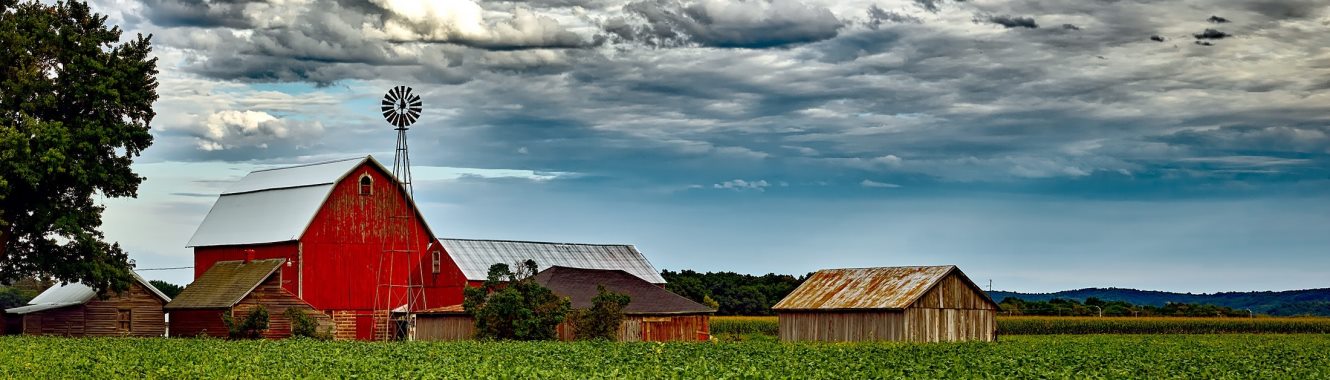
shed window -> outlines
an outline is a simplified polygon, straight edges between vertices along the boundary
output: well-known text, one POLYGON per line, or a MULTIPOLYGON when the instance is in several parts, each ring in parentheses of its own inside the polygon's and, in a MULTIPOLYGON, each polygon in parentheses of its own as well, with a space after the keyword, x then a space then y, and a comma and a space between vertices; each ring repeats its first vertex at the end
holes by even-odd
POLYGON ((132 331, 132 310, 128 309, 122 309, 118 310, 117 317, 117 331, 127 333, 132 331))
POLYGON ((432 258, 432 273, 437 274, 441 272, 441 252, 436 250, 431 252, 432 258))
POLYGON ((359 195, 372 195, 373 178, 366 173, 361 176, 359 180, 359 195))

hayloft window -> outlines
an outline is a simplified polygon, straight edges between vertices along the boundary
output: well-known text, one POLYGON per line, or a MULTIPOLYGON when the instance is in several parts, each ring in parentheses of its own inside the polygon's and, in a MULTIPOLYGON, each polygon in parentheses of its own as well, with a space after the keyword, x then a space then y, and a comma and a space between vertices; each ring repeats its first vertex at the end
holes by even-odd
POLYGON ((118 310, 117 317, 117 331, 124 333, 132 332, 132 311, 128 309, 122 309, 118 310))
POLYGON ((437 274, 441 273, 441 256, 440 251, 435 250, 431 252, 432 258, 432 273, 437 274))
POLYGON ((366 173, 361 176, 359 180, 359 194, 367 196, 372 194, 373 178, 366 173))

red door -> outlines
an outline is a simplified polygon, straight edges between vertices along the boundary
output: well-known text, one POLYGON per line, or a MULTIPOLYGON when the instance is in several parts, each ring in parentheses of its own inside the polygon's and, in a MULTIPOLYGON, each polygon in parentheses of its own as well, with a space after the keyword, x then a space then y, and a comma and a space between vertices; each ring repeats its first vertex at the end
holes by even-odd
POLYGON ((356 339, 361 340, 373 340, 374 322, 373 316, 367 315, 356 316, 356 339))

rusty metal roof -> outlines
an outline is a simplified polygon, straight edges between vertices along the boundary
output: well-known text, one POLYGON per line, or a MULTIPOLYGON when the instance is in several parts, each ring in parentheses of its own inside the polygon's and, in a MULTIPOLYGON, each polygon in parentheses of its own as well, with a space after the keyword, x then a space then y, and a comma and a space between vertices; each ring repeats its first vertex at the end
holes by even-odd
POLYGON ((211 309, 232 307, 261 284, 265 280, 279 270, 286 259, 274 259, 254 260, 247 263, 243 261, 221 261, 217 262, 186 288, 173 300, 164 306, 164 309, 211 309))
POLYGON ((482 281, 486 279, 490 266, 497 263, 512 265, 528 259, 535 260, 539 271, 555 266, 591 269, 622 270, 653 284, 662 284, 666 282, 655 267, 633 245, 613 244, 553 243, 543 242, 495 240, 449 239, 439 239, 445 251, 459 267, 469 281, 482 281))
POLYGON ((932 288, 935 284, 957 268, 951 265, 943 266, 922 266, 832 269, 819 270, 772 308, 776 310, 852 309, 904 309, 932 288))

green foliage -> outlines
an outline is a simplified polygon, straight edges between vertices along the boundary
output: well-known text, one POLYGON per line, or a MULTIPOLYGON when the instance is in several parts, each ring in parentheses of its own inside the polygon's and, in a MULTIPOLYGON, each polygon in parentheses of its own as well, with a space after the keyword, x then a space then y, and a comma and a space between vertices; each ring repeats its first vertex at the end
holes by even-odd
POLYGON ((1101 316, 1116 317, 1130 316, 1139 317, 1161 316, 1180 317, 1247 317, 1252 315, 1246 310, 1237 310, 1226 307, 1204 304, 1168 303, 1160 307, 1145 305, 1135 305, 1122 301, 1104 301, 1094 297, 1087 298, 1084 303, 1071 299, 1055 298, 1048 301, 1028 301, 1013 297, 1007 297, 999 305, 1004 315, 1055 316, 1101 316))
POLYGON ((630 296, 607 290, 604 286, 597 285, 598 293, 592 300, 592 306, 587 309, 574 311, 570 318, 573 322, 576 338, 580 340, 606 340, 610 341, 617 340, 624 317, 623 309, 631 302, 630 296))
POLYGON ((0 286, 0 310, 26 305, 28 301, 35 297, 37 293, 19 288, 13 287, 0 286))
POLYGON ((242 321, 238 322, 228 313, 223 313, 222 319, 224 324, 228 330, 228 335, 230 339, 257 339, 262 338, 262 333, 268 329, 269 325, 269 315, 266 309, 262 306, 256 306, 242 321))
POLYGON ((1038 294, 997 291, 989 293, 994 300, 1001 300, 1010 297, 1031 301, 1047 302, 1057 298, 1088 302, 1089 298, 1123 301, 1135 305, 1162 307, 1172 303, 1221 306, 1244 312, 1249 309, 1255 313, 1276 316, 1315 315, 1330 316, 1330 288, 1282 291, 1224 292, 1209 294, 1180 293, 1116 288, 1090 288, 1084 289, 1038 294))
POLYGON ((1059 317, 999 317, 997 321, 999 335, 1088 334, 1220 334, 1243 333, 1273 333, 1286 334, 1299 333, 1330 334, 1330 319, 1322 318, 1190 318, 1168 317, 1132 318, 1059 317))
POLYGON ((469 287, 465 289, 463 307, 475 320, 477 339, 520 340, 551 340, 557 338, 557 326, 564 321, 570 309, 570 302, 565 298, 559 297, 547 288, 535 282, 533 278, 538 268, 534 260, 525 260, 515 271, 505 264, 495 264, 490 268, 487 279, 481 287, 469 287))
POLYGON ((321 340, 328 340, 332 339, 331 333, 327 331, 321 332, 318 330, 319 326, 318 321, 299 308, 292 307, 285 310, 284 315, 291 323, 291 333, 292 337, 298 337, 311 338, 321 340))
POLYGON ((1330 335, 1084 335, 1005 337, 997 343, 940 343, 792 344, 767 341, 699 343, 510 342, 329 342, 309 340, 244 341, 132 338, 106 338, 0 337, 0 378, 36 379, 97 378, 392 378, 681 379, 704 378, 735 379, 961 379, 984 378, 1047 379, 1330 379, 1330 335))
POLYGON ((184 287, 178 285, 163 281, 159 280, 151 280, 148 282, 165 295, 170 298, 175 298, 179 293, 183 291, 184 287))
POLYGON ((710 331, 713 336, 720 335, 745 335, 754 334, 774 336, 778 334, 778 321, 776 317, 772 316, 720 316, 711 318, 710 325, 710 331))
POLYGON ((667 282, 666 289, 700 303, 710 305, 714 304, 718 315, 772 315, 771 307, 800 285, 809 276, 796 277, 788 275, 769 274, 758 276, 728 272, 716 272, 700 273, 690 270, 676 272, 665 270, 660 274, 667 282))
POLYGON ((150 58, 150 39, 142 36, 120 44, 121 30, 105 25, 106 16, 93 13, 85 2, 52 3, 0 1, 0 101, 0 264, 0 283, 39 273, 67 282, 79 281, 102 291, 124 291, 132 280, 126 254, 116 243, 106 243, 100 229, 103 208, 93 197, 134 197, 142 179, 129 166, 153 140, 148 127, 155 114, 151 105, 156 99, 156 58, 150 58))

